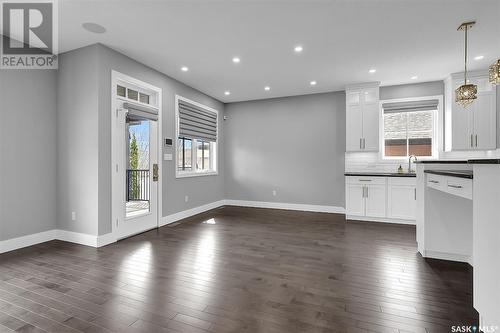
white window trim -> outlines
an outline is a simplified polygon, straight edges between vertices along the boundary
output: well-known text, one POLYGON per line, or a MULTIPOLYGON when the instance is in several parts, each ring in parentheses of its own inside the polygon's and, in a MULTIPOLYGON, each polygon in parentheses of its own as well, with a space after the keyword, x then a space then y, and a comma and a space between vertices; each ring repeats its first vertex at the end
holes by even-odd
POLYGON ((443 140, 444 136, 443 109, 443 95, 434 95, 432 96, 426 96, 394 99, 380 100, 379 115, 379 147, 378 162, 384 163, 384 162, 388 163, 401 162, 407 161, 408 157, 388 157, 384 156, 384 151, 385 145, 384 134, 383 103, 407 102, 435 99, 439 100, 437 110, 434 115, 433 137, 436 141, 432 148, 432 156, 428 157, 417 156, 418 160, 437 160, 444 150, 444 144, 443 140))
POLYGON ((176 178, 184 178, 206 176, 214 176, 218 175, 218 171, 219 167, 218 165, 219 128, 219 114, 218 110, 209 107, 179 95, 175 95, 175 174, 176 178), (178 170, 178 154, 179 146, 178 142, 179 136, 179 101, 184 101, 191 104, 195 105, 208 111, 215 113, 217 116, 217 140, 214 145, 214 149, 215 155, 210 157, 210 163, 214 168, 216 170, 198 171, 196 170, 197 152, 197 140, 193 139, 192 142, 192 168, 195 170, 186 171, 178 170))

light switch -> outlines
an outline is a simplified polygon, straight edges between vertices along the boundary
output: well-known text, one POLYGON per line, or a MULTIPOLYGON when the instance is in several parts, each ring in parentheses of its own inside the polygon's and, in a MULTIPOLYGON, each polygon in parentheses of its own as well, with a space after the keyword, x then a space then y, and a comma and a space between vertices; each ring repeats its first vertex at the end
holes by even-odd
POLYGON ((164 160, 167 161, 171 161, 173 158, 172 154, 164 154, 164 160))

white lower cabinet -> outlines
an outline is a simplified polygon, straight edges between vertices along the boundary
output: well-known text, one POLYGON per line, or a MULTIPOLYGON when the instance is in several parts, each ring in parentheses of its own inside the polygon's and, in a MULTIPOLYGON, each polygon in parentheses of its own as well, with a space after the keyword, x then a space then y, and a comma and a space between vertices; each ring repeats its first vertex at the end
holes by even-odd
POLYGON ((365 214, 366 216, 383 218, 386 217, 386 184, 370 184, 366 185, 365 196, 366 203, 365 210, 365 214))
POLYGON ((400 220, 405 220, 410 222, 416 219, 416 177, 372 177, 346 176, 346 214, 348 219, 358 219, 365 218, 368 220, 376 220, 388 222, 396 222, 400 220))
POLYGON ((365 214, 365 210, 364 185, 358 184, 347 184, 346 197, 346 208, 347 212, 351 215, 357 215, 362 216, 365 214))
POLYGON ((411 220, 416 220, 416 179, 412 178, 408 179, 406 178, 388 178, 388 218, 411 220))

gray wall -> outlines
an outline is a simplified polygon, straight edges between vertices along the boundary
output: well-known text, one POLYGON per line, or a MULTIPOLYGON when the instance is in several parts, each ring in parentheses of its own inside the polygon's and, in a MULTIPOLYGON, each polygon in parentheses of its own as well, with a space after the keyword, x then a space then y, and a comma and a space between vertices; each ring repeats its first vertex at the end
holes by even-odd
MULTIPOLYGON (((175 116, 174 99, 176 94, 186 97, 219 110, 221 125, 224 112, 224 104, 163 74, 100 44, 96 44, 63 54, 60 58, 59 83, 58 97, 60 137, 59 176, 59 217, 58 221, 60 229, 98 235, 102 235, 112 231, 111 216, 111 74, 114 70, 162 88, 163 137, 175 138, 175 116), (77 211, 77 221, 71 221, 71 211, 77 211)), ((161 161, 163 169, 161 177, 163 187, 162 200, 163 217, 164 216, 224 199, 223 158, 223 131, 220 131, 219 168, 219 176, 210 176, 175 179, 175 161, 161 161), (184 202, 185 194, 189 196, 189 203, 184 202)), ((164 153, 174 153, 173 148, 164 148, 164 153)))
POLYGON ((345 140, 345 92, 319 94, 226 104, 226 115, 229 119, 224 122, 225 146, 225 184, 226 198, 231 199, 335 206, 344 207, 344 162, 345 140), (277 196, 271 195, 274 188, 277 192, 277 196))
POLYGON ((54 229, 56 222, 56 72, 51 70, 0 70, 0 220, 0 239, 8 239, 54 229))
MULTIPOLYGON (((111 232, 111 135, 110 131, 111 121, 111 71, 114 70, 156 86, 162 89, 163 122, 162 127, 163 137, 175 138, 175 95, 177 94, 213 108, 219 111, 220 128, 222 128, 222 118, 224 114, 224 104, 159 72, 102 45, 95 45, 98 54, 99 90, 99 117, 98 121, 99 155, 98 175, 99 181, 99 235, 111 232)), ((162 161, 163 172, 161 176, 163 188, 162 198, 163 202, 162 208, 164 216, 224 199, 224 179, 222 175, 224 171, 224 152, 222 148, 224 140, 224 134, 222 130, 219 133, 219 175, 175 179, 175 161, 162 161), (189 203, 184 202, 185 195, 189 195, 189 203)), ((164 152, 173 153, 173 148, 164 148, 164 152)))
POLYGON ((97 75, 98 67, 96 47, 88 47, 66 53, 59 57, 57 100, 58 166, 58 191, 57 195, 58 229, 88 234, 97 235, 98 205, 101 199, 98 195, 98 153, 99 149, 98 134, 98 94, 97 75), (76 212, 76 220, 72 222, 71 215, 72 211, 76 212))

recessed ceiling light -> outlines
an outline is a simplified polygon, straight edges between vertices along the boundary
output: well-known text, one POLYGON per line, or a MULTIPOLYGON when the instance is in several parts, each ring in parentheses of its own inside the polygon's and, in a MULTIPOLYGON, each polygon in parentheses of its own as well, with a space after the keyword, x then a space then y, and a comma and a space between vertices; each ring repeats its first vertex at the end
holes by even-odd
POLYGON ((227 95, 225 96, 230 95, 230 91, 225 91, 224 94, 227 95))
POLYGON ((478 55, 480 56, 477 56, 473 59, 477 60, 481 60, 484 59, 484 56, 482 55, 478 55))
POLYGON ((186 72, 190 69, 188 67, 184 66, 180 68, 182 69, 181 70, 185 72, 186 72))
POLYGON ((296 47, 295 45, 294 51, 297 53, 299 53, 303 51, 303 47, 301 45, 297 45, 296 47))
POLYGON ((369 72, 371 74, 375 73, 376 71, 376 69, 370 69, 369 72))
POLYGON ((416 76, 412 76, 411 79, 414 80, 418 79, 418 76, 414 75, 416 76))
POLYGON ((270 89, 269 85, 268 87, 267 85, 264 89, 264 90, 269 91, 270 89))
POLYGON ((238 57, 233 57, 232 61, 234 62, 232 63, 240 63, 240 58, 238 57))
POLYGON ((82 27, 86 30, 93 33, 100 34, 104 33, 106 32, 106 28, 96 23, 88 22, 86 22, 82 24, 82 27))
POLYGON ((314 86, 315 85, 318 83, 315 81, 310 81, 310 85, 314 86))

